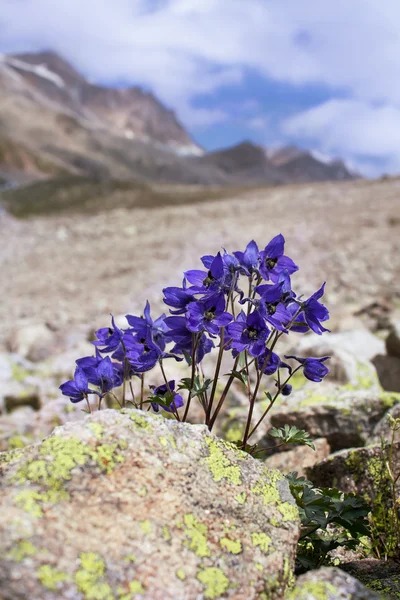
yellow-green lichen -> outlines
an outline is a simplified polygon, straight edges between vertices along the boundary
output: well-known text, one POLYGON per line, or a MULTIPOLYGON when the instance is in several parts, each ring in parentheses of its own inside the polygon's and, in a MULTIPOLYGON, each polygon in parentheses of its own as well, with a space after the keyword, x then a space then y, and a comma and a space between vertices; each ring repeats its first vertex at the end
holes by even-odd
POLYGON ((35 555, 38 550, 29 540, 21 540, 16 546, 12 548, 8 555, 10 559, 16 562, 21 562, 24 558, 35 555))
POLYGON ((209 567, 201 570, 197 573, 197 578, 205 587, 204 594, 205 598, 214 599, 221 597, 229 587, 229 581, 228 579, 221 569, 213 567, 209 567))
POLYGON ((119 595, 118 600, 133 600, 135 595, 139 594, 143 594, 145 591, 140 581, 136 580, 132 580, 128 585, 129 590, 128 594, 124 589, 120 587, 117 591, 119 595))
POLYGON ((400 393, 396 392, 381 391, 379 395, 379 399, 383 405, 386 410, 392 408, 395 404, 400 403, 400 393))
POLYGON ((143 520, 145 521, 141 521, 139 524, 143 532, 143 533, 147 535, 151 533, 152 529, 152 525, 150 520, 143 520))
POLYGON ((251 489, 252 493, 256 495, 262 496, 265 505, 270 504, 276 504, 280 502, 280 497, 279 492, 276 485, 278 481, 284 477, 278 471, 274 470, 270 471, 266 470, 265 474, 265 478, 258 480, 255 485, 251 489))
POLYGON ((338 589, 328 582, 317 581, 319 582, 305 582, 299 585, 295 586, 295 588, 288 593, 287 600, 327 600, 331 597, 336 597, 338 593, 338 589))
POLYGON ((105 580, 105 565, 103 560, 98 554, 90 552, 84 552, 80 554, 80 560, 81 564, 80 568, 75 574, 75 582, 79 590, 83 595, 86 600, 114 600, 114 596, 111 588, 105 580))
POLYGON ((264 566, 260 563, 255 563, 256 570, 257 568, 259 571, 263 571, 264 570, 264 566))
POLYGON ((176 574, 177 578, 183 581, 187 578, 186 577, 185 573, 183 569, 178 569, 176 572, 176 574))
POLYGON ((143 416, 136 413, 132 413, 131 415, 130 413, 130 418, 135 424, 137 428, 142 429, 147 432, 150 433, 152 432, 152 426, 148 420, 143 416))
POLYGON ((25 440, 20 436, 16 435, 11 437, 7 440, 8 449, 11 450, 23 448, 28 444, 29 444, 29 440, 25 438, 25 440))
POLYGON ((341 386, 341 390, 350 390, 350 391, 362 389, 370 389, 378 385, 379 387, 379 382, 373 368, 369 363, 365 363, 358 361, 357 364, 356 381, 353 383, 348 383, 341 386))
POLYGON ((135 563, 137 560, 136 556, 133 554, 129 554, 124 557, 124 561, 129 563, 130 562, 135 563))
POLYGON ((237 464, 232 464, 228 457, 225 454, 224 450, 228 449, 232 450, 233 448, 229 445, 223 442, 214 440, 210 437, 206 437, 206 442, 209 448, 210 455, 205 460, 212 474, 215 481, 218 482, 225 478, 230 483, 234 485, 240 485, 242 482, 240 468, 237 464))
POLYGON ((162 535, 164 540, 168 542, 169 541, 172 539, 172 536, 169 529, 167 525, 164 525, 162 529, 162 535))
POLYGON ((195 519, 194 515, 190 514, 185 514, 183 518, 185 527, 184 532, 186 536, 190 539, 189 547, 197 556, 202 557, 210 556, 211 554, 210 549, 208 548, 206 535, 207 533, 207 527, 195 519))
POLYGON ((238 503, 242 505, 246 502, 247 496, 247 494, 243 492, 238 494, 233 498, 238 502, 238 503))
POLYGON ((271 545, 271 539, 267 534, 260 532, 262 533, 253 533, 252 536, 252 542, 254 546, 259 547, 263 553, 267 554, 269 549, 271 545))
POLYGON ((68 575, 60 571, 49 565, 42 565, 38 570, 38 577, 42 585, 47 588, 51 590, 57 590, 60 584, 68 579, 68 575))
POLYGON ((168 441, 165 436, 160 436, 159 439, 160 443, 163 447, 167 447, 168 445, 168 441))
POLYGON ((284 502, 278 506, 278 511, 282 514, 283 518, 282 520, 285 521, 295 521, 299 519, 299 512, 297 506, 288 502, 284 502))
POLYGON ((222 548, 226 549, 229 552, 233 554, 240 554, 242 551, 242 546, 240 541, 238 540, 232 540, 226 537, 225 537, 220 540, 220 544, 222 548))
POLYGON ((236 421, 232 421, 224 430, 224 437, 227 442, 235 443, 242 440, 243 434, 243 425, 236 421))
POLYGON ((64 489, 65 483, 71 479, 71 473, 74 468, 82 466, 91 459, 97 463, 102 470, 109 474, 115 467, 117 463, 123 462, 124 458, 118 451, 121 446, 121 443, 105 444, 94 446, 86 445, 76 438, 64 438, 55 436, 45 439, 40 447, 38 457, 32 460, 27 460, 18 470, 12 479, 15 484, 34 483, 40 485, 45 490, 23 490, 16 495, 15 500, 22 508, 34 516, 42 517, 41 503, 45 502, 52 503, 70 498, 68 492, 64 489))
POLYGON ((103 426, 100 423, 92 422, 88 424, 88 428, 92 431, 97 439, 101 439, 104 430, 103 426))
POLYGON ((142 486, 137 490, 137 494, 141 497, 145 497, 147 494, 147 490, 146 486, 142 486))

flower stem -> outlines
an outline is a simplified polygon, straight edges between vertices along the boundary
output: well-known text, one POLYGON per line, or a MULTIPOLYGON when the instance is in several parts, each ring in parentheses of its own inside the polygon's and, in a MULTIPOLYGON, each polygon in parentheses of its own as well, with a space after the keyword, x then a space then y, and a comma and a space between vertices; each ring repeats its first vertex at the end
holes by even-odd
POLYGON ((209 425, 213 403, 217 386, 222 360, 224 349, 224 329, 222 326, 220 329, 220 340, 219 351, 214 375, 213 384, 208 404, 206 416, 206 425, 209 425))
MULTIPOLYGON (((212 431, 215 421, 220 411, 225 400, 227 394, 234 380, 234 376, 230 375, 220 399, 216 408, 213 415, 208 424, 209 431, 212 431)), ((235 360, 232 370, 235 371, 239 360, 239 355, 235 360)))
POLYGON ((185 422, 188 415, 189 410, 192 397, 192 393, 194 384, 196 368, 196 356, 197 346, 200 339, 200 335, 196 336, 193 332, 192 337, 192 346, 193 344, 191 371, 191 379, 190 390, 189 390, 187 402, 184 414, 181 422, 185 422))

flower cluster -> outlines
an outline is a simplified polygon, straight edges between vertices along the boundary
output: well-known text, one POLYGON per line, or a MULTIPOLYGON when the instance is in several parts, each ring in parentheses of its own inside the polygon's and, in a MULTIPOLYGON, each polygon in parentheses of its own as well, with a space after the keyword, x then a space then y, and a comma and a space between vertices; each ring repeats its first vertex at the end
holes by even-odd
POLYGON ((164 302, 169 308, 170 316, 163 314, 153 321, 148 301, 142 317, 126 315, 128 326, 125 330, 118 327, 112 317, 111 327, 96 331, 95 356, 77 359, 74 379, 61 385, 61 392, 75 402, 86 399, 90 411, 89 395, 96 395, 100 404, 103 397, 110 393, 121 406, 125 406, 128 387, 131 393, 130 401, 135 407, 167 411, 183 422, 187 419, 191 400, 197 397, 204 410, 205 422, 211 430, 234 379, 241 380, 249 397, 249 417, 243 440, 244 445, 259 423, 251 430, 253 408, 264 376, 274 376, 277 390, 274 398, 269 393, 270 407, 279 394, 288 395, 293 391, 289 381, 293 374, 302 369, 305 377, 319 383, 328 372, 325 362, 327 358, 306 358, 287 356, 284 360, 295 360, 299 364, 294 368, 283 360, 274 350, 280 337, 292 331, 305 333, 311 330, 319 335, 328 330, 322 325, 329 317, 328 309, 320 302, 325 284, 305 301, 292 290, 291 277, 298 269, 297 265, 284 254, 285 239, 280 233, 261 251, 253 240, 243 252, 237 251, 231 254, 226 251, 202 257, 203 270, 186 270, 181 287, 168 287, 163 290, 164 302), (164 363, 165 359, 186 360, 192 376, 182 379, 178 391, 185 390, 185 398, 175 390, 175 381, 168 381, 164 363), (232 353, 233 366, 224 390, 217 401, 216 394, 222 359, 225 352, 232 353), (218 350, 213 379, 205 379, 201 362, 214 348, 218 350), (160 385, 151 388, 146 398, 144 382, 145 373, 158 365, 160 369, 160 385), (135 376, 141 380, 140 398, 135 398, 131 381, 135 376), (122 393, 117 396, 116 389, 122 386, 122 393))

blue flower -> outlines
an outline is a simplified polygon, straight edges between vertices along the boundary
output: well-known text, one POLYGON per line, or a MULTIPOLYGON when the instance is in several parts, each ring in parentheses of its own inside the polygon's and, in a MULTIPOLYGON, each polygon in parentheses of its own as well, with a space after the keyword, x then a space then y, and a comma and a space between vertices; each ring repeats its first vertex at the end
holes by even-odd
POLYGON ((272 285, 267 284, 258 286, 255 288, 256 292, 262 297, 257 302, 258 309, 262 317, 274 327, 279 330, 287 332, 286 325, 291 321, 292 316, 283 301, 288 296, 288 292, 284 290, 284 282, 279 282, 272 285))
POLYGON ((184 403, 182 396, 174 391, 175 389, 175 382, 176 381, 172 380, 167 383, 157 387, 150 386, 153 392, 153 397, 157 397, 157 402, 151 402, 151 406, 155 412, 159 412, 160 408, 167 412, 174 412, 185 404, 184 403), (161 398, 165 399, 165 405, 161 400, 161 398))
POLYGON ((184 274, 187 281, 196 287, 198 293, 206 292, 208 290, 219 290, 223 284, 225 272, 224 271, 224 264, 220 252, 215 257, 207 256, 202 258, 205 263, 209 265, 208 272, 201 270, 190 270, 185 272, 184 274))
POLYGON ((240 272, 246 276, 250 276, 254 273, 258 273, 259 266, 260 260, 260 256, 257 244, 253 239, 247 246, 244 252, 237 251, 233 253, 238 260, 240 264, 241 268, 240 272))
MULTIPOLYGON (((173 317, 167 317, 165 321, 166 325, 170 328, 169 332, 166 334, 169 341, 173 341, 175 344, 171 351, 173 353, 193 356, 193 340, 196 335, 187 328, 187 322, 185 317, 175 316, 173 317)), ((196 345, 196 361, 198 364, 203 360, 204 356, 210 352, 214 346, 213 342, 203 333, 200 338, 197 338, 196 345)))
POLYGON ((288 257, 284 255, 284 248, 285 240, 282 234, 279 234, 271 240, 264 250, 260 252, 260 273, 265 280, 270 280, 274 282, 278 281, 280 273, 286 270, 289 275, 298 270, 298 266, 288 257))
POLYGON ((292 385, 291 385, 287 383, 282 387, 281 392, 283 396, 288 396, 291 394, 292 390, 292 385))
POLYGON ((150 312, 150 305, 147 300, 145 307, 143 317, 139 317, 131 315, 126 315, 126 319, 131 327, 131 331, 135 334, 134 339, 140 343, 143 343, 150 340, 162 349, 163 351, 165 347, 165 342, 164 335, 168 328, 163 324, 166 317, 164 314, 154 321, 151 317, 150 312))
POLYGON ((143 343, 138 343, 131 347, 126 353, 126 357, 134 372, 137 373, 141 373, 146 372, 154 368, 158 361, 165 356, 160 347, 150 340, 143 343))
POLYGON ((112 328, 102 328, 96 331, 97 340, 92 342, 94 346, 99 347, 104 346, 101 348, 101 352, 106 353, 114 351, 120 346, 123 335, 123 331, 116 326, 115 321, 112 315, 112 328))
POLYGON ((218 334, 220 328, 225 326, 232 321, 233 317, 231 314, 225 311, 226 302, 224 294, 213 294, 203 299, 192 303, 188 307, 186 315, 187 323, 187 329, 192 332, 199 332, 205 330, 211 334, 218 334))
POLYGON ((177 310, 170 310, 171 315, 177 315, 184 314, 186 311, 189 303, 195 300, 194 296, 196 292, 193 288, 188 288, 186 280, 183 280, 183 284, 182 288, 176 287, 168 287, 163 289, 164 297, 164 303, 177 310))
POLYGON ((331 357, 328 356, 320 358, 306 357, 308 358, 302 358, 294 356, 284 356, 288 359, 293 359, 297 361, 302 364, 303 368, 303 373, 305 377, 311 381, 316 382, 321 382, 324 377, 329 373, 329 370, 323 363, 331 357))
POLYGON ((228 334, 232 339, 231 346, 237 353, 247 349, 250 354, 255 357, 260 355, 264 351, 266 342, 270 331, 261 315, 257 311, 250 313, 247 317, 242 311, 234 322, 230 323, 226 328, 228 334))
POLYGON ((262 369, 268 357, 268 360, 264 368, 263 373, 267 375, 271 375, 276 372, 281 365, 281 361, 279 356, 276 353, 272 352, 267 348, 262 354, 258 356, 257 360, 258 368, 262 369))
POLYGON ((324 332, 329 331, 321 325, 320 321, 324 321, 329 319, 329 313, 326 307, 317 300, 322 297, 324 293, 325 283, 312 296, 302 304, 302 307, 305 320, 308 326, 316 333, 320 335, 324 332))
POLYGON ((77 366, 74 375, 74 379, 66 382, 61 385, 59 389, 61 390, 62 394, 70 398, 71 402, 76 403, 81 401, 86 398, 88 394, 96 394, 98 393, 88 388, 89 381, 87 376, 81 367, 77 366))

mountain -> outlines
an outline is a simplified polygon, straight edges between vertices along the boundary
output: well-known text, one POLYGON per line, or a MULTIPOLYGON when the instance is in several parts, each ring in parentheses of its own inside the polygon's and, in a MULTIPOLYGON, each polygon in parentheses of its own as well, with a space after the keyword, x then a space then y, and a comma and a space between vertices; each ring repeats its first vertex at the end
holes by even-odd
POLYGON ((329 163, 319 160, 309 152, 294 148, 272 151, 248 142, 208 154, 191 138, 173 112, 167 108, 152 94, 138 87, 120 88, 105 87, 91 83, 69 63, 53 51, 31 54, 0 55, 0 178, 20 184, 45 178, 83 177, 125 179, 164 183, 178 183, 208 185, 238 185, 273 184, 334 179, 349 179, 353 177, 343 163, 329 163))

